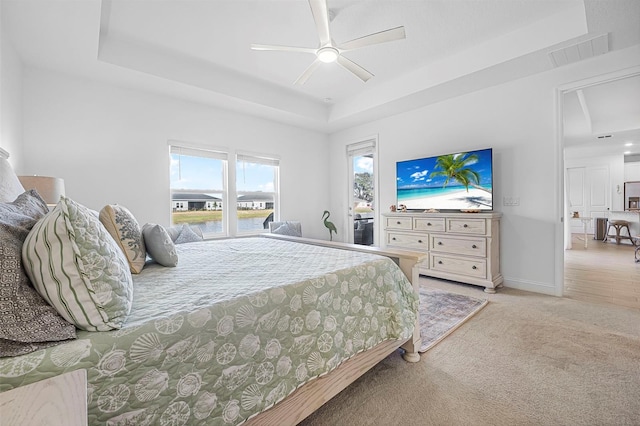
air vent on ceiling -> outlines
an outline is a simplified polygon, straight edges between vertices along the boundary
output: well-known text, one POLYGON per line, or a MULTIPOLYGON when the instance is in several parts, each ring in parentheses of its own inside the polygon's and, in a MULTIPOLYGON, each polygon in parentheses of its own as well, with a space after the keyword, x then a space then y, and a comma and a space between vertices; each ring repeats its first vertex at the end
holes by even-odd
POLYGON ((606 53, 609 51, 608 38, 608 33, 604 34, 554 51, 549 52, 549 57, 553 66, 558 67, 606 53))

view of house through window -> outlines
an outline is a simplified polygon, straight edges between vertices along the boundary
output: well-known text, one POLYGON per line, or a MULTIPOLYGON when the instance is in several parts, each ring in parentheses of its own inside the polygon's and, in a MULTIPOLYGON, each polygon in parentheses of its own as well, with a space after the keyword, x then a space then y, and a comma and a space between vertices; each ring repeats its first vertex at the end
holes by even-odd
POLYGON ((268 222, 273 221, 274 213, 277 208, 279 160, 275 159, 240 154, 237 157, 236 170, 237 210, 237 229, 239 233, 255 231, 268 228, 268 222))
POLYGON ((268 222, 273 220, 278 201, 278 184, 279 160, 252 155, 237 155, 235 172, 236 190, 235 200, 228 196, 227 177, 227 153, 203 149, 177 146, 172 145, 170 151, 171 160, 170 175, 172 225, 187 224, 201 228, 203 234, 225 236, 228 232, 228 214, 236 214, 237 224, 237 231, 231 234, 256 232, 268 228, 268 222), (229 197, 235 205, 233 209, 227 208, 229 197))
POLYGON ((206 234, 212 234, 225 235, 227 227, 224 214, 226 195, 226 183, 227 153, 188 148, 177 146, 171 146, 170 186, 171 190, 172 224, 176 225, 187 224, 198 227, 206 234))

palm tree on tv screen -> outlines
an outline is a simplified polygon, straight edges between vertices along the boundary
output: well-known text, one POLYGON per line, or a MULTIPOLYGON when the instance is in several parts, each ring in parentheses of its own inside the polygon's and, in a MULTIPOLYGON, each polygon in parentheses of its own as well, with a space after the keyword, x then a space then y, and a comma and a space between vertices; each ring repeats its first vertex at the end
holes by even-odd
POLYGON ((478 163, 478 155, 466 153, 450 154, 437 157, 436 161, 435 170, 430 175, 430 177, 438 176, 442 176, 446 177, 443 188, 447 186, 451 179, 457 181, 465 187, 468 193, 469 186, 491 193, 492 192, 480 186, 480 174, 469 166, 478 163))

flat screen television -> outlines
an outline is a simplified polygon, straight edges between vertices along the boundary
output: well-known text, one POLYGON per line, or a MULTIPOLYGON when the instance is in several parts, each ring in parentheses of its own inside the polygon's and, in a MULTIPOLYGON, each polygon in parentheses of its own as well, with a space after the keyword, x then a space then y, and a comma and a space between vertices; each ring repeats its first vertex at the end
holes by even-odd
POLYGON ((462 211, 493 210, 492 183, 492 149, 490 148, 396 162, 397 206, 404 205, 409 210, 421 210, 436 209, 440 211, 462 211))

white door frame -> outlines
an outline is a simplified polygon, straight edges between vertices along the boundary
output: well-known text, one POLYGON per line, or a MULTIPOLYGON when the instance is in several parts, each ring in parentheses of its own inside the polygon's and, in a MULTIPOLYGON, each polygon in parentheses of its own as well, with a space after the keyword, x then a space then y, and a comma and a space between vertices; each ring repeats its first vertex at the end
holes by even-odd
POLYGON ((379 208, 379 195, 378 148, 379 150, 378 134, 372 136, 366 137, 354 142, 347 143, 345 149, 347 165, 347 183, 348 187, 347 198, 347 207, 345 215, 345 225, 343 231, 347 237, 345 241, 350 243, 354 243, 353 220, 354 213, 352 209, 354 197, 353 190, 354 179, 353 160, 353 156, 349 151, 354 147, 371 143, 373 144, 371 151, 373 155, 373 168, 374 200, 373 208, 374 212, 374 246, 379 240, 379 232, 378 230, 380 221, 379 208))
POLYGON ((564 292, 564 256, 565 222, 567 218, 567 213, 565 205, 565 170, 563 128, 563 96, 567 92, 634 76, 640 75, 640 66, 636 66, 565 84, 557 87, 555 93, 556 103, 556 194, 555 194, 557 218, 555 230, 555 288, 554 294, 557 296, 563 296, 564 292))

